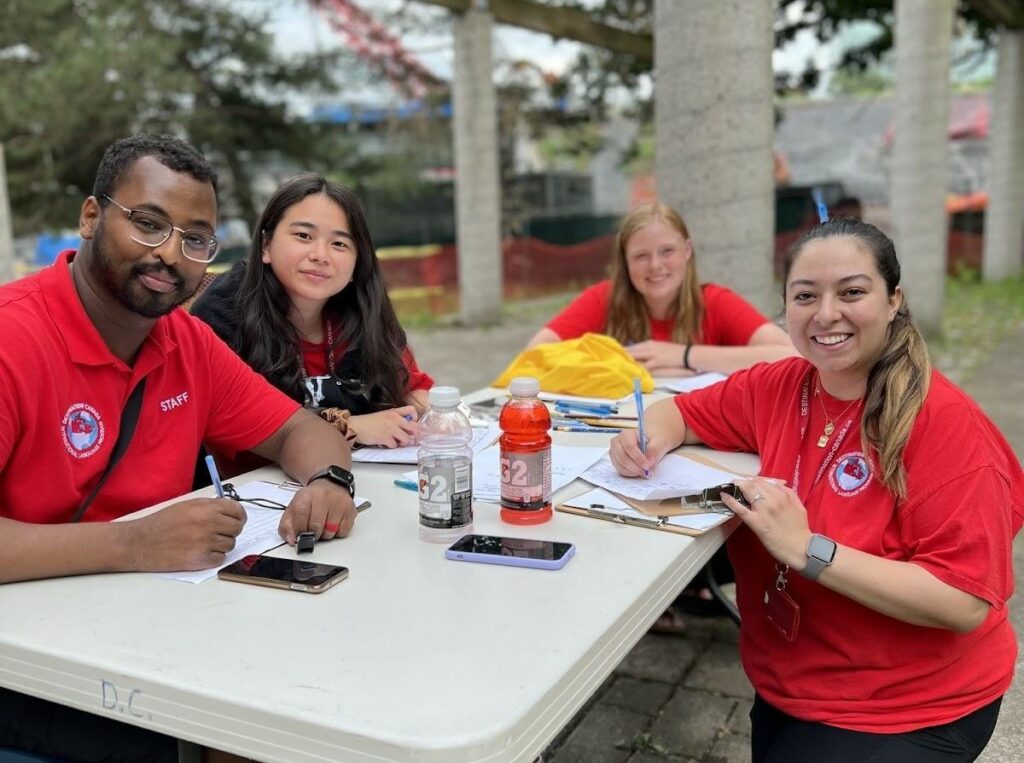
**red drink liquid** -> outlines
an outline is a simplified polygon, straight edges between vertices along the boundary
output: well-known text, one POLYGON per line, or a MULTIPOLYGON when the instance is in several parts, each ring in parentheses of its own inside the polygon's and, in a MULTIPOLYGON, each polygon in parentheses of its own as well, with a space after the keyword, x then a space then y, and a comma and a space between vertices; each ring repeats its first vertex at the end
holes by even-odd
POLYGON ((535 379, 524 378, 513 379, 510 386, 513 396, 503 408, 499 418, 502 434, 499 440, 501 465, 501 519, 512 524, 529 525, 543 523, 552 517, 551 494, 551 438, 549 434, 551 419, 547 408, 536 396, 540 386, 535 379))

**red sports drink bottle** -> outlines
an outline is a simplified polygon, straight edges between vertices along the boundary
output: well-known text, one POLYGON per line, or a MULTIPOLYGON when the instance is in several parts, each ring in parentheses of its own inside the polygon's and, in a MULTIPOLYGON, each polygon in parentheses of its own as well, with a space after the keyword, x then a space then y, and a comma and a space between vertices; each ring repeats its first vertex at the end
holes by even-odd
POLYGON ((506 522, 523 525, 538 524, 548 520, 552 517, 551 496, 551 438, 549 433, 551 421, 548 409, 537 397, 540 387, 537 379, 530 377, 519 377, 512 380, 509 388, 512 398, 504 405, 499 418, 500 429, 501 504, 500 517, 506 522))

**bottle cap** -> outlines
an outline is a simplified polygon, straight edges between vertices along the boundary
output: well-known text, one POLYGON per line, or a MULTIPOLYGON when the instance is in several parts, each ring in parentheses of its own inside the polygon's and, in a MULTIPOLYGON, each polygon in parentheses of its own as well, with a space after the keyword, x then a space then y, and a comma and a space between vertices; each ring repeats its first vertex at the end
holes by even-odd
POLYGON ((432 407, 447 408, 457 406, 461 398, 458 388, 451 386, 435 386, 430 389, 428 396, 428 401, 432 407))
POLYGON ((539 380, 533 377, 516 377, 511 380, 509 387, 510 393, 514 396, 536 396, 540 390, 539 380))

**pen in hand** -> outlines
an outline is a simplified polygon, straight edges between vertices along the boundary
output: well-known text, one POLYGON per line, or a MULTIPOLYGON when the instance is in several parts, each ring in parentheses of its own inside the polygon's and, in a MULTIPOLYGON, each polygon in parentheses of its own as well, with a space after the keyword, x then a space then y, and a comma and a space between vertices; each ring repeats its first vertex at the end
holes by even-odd
MULTIPOLYGON (((637 413, 639 444, 642 453, 647 456, 647 440, 645 432, 644 419, 644 408, 640 378, 634 378, 634 400, 637 413)), ((645 468, 644 473, 645 478, 649 477, 649 470, 645 468)))
POLYGON ((207 455, 205 458, 205 462, 207 467, 215 490, 218 498, 225 498, 225 494, 218 470, 216 466, 212 455, 207 455))

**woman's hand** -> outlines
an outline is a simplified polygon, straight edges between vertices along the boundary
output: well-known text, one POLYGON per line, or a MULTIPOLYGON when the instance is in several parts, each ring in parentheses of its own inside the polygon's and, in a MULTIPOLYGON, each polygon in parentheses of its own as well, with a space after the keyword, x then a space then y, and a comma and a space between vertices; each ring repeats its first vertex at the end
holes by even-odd
POLYGON ((627 429, 614 437, 609 448, 609 455, 613 465, 620 474, 627 477, 646 476, 667 453, 687 441, 697 443, 696 437, 688 437, 688 432, 678 408, 672 399, 664 399, 653 404, 646 411, 644 418, 644 427, 647 438, 646 449, 641 447, 638 429, 627 429))
POLYGON ((647 340, 627 347, 627 352, 639 363, 643 365, 648 371, 671 368, 676 369, 682 369, 685 346, 669 342, 652 340, 647 340))
POLYGON ((722 495, 723 502, 755 533, 770 555, 778 562, 789 565, 794 571, 800 572, 807 564, 806 548, 811 536, 806 510, 794 491, 784 485, 757 477, 736 482, 749 504, 749 508, 730 496, 722 495))
POLYGON ((392 448, 414 444, 417 430, 417 412, 414 406, 409 405, 350 418, 349 425, 356 435, 356 442, 363 445, 376 445, 392 448))

